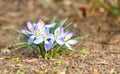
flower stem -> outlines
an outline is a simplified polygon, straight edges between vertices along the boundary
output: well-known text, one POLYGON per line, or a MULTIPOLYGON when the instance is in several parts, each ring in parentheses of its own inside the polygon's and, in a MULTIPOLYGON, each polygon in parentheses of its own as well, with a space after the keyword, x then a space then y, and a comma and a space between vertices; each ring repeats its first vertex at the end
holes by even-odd
POLYGON ((38 45, 39 47, 39 52, 38 53, 42 55, 44 58, 45 54, 44 43, 38 45))
POLYGON ((63 46, 61 46, 57 48, 56 52, 60 51, 58 50, 63 46))

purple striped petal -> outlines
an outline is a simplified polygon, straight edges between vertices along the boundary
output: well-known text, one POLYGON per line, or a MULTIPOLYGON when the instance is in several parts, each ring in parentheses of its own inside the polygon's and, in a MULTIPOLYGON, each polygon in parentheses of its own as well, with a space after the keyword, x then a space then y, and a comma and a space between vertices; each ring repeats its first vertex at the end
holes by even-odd
POLYGON ((65 32, 64 35, 65 38, 69 33, 70 32, 65 32))
POLYGON ((69 40, 73 35, 73 33, 68 33, 65 38, 65 40, 69 40))
POLYGON ((31 23, 32 22, 27 22, 27 26, 28 30, 31 30, 29 31, 34 32, 34 28, 31 23))
POLYGON ((47 33, 49 35, 50 28, 45 28, 45 33, 47 33))
POLYGON ((27 30, 21 30, 21 32, 28 35, 33 34, 33 33, 27 30))
POLYGON ((65 43, 67 43, 73 45, 77 43, 79 41, 75 40, 70 40, 65 43))
POLYGON ((36 34, 38 30, 38 25, 37 24, 33 24, 34 28, 34 33, 36 34))
POLYGON ((60 35, 63 35, 64 31, 64 30, 61 26, 60 31, 60 35))
POLYGON ((61 45, 65 44, 64 43, 64 39, 63 38, 60 38, 56 39, 56 42, 61 45))
POLYGON ((33 43, 33 42, 35 38, 36 37, 32 35, 31 37, 30 35, 30 39, 29 37, 28 42, 33 43))
POLYGON ((52 41, 47 42, 49 41, 45 41, 44 47, 46 51, 50 50, 50 49, 52 46, 52 41))
POLYGON ((37 24, 38 26, 38 28, 43 28, 44 24, 42 20, 40 19, 39 19, 37 24))
POLYGON ((61 27, 60 27, 56 29, 54 35, 55 33, 55 37, 56 36, 62 37, 64 32, 62 31, 65 30, 61 27))

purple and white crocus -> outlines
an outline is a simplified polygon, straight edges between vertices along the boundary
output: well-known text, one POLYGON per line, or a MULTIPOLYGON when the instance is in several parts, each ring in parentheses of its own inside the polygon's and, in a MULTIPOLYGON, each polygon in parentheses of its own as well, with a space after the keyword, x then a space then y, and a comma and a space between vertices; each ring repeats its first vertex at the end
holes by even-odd
POLYGON ((77 43, 78 41, 77 40, 73 40, 71 39, 73 35, 73 33, 65 32, 64 34, 64 28, 62 27, 60 27, 56 29, 54 33, 55 40, 58 44, 63 45, 65 45, 68 49, 73 50, 70 45, 73 45, 77 43))
POLYGON ((73 40, 71 39, 73 35, 73 33, 66 33, 64 37, 64 43, 67 48, 71 50, 73 50, 70 45, 73 45, 77 43, 78 41, 77 40, 73 40))
POLYGON ((63 45, 64 45, 64 28, 62 27, 58 27, 54 32, 54 39, 58 44, 63 45))
POLYGON ((32 24, 31 22, 27 22, 27 29, 29 30, 22 30, 23 33, 27 35, 28 35, 41 36, 39 35, 43 34, 43 32, 46 26, 46 28, 51 28, 55 26, 56 24, 57 23, 53 23, 48 25, 44 25, 43 21, 41 20, 39 20, 37 24, 35 23, 32 24))
POLYGON ((22 30, 22 34, 23 33, 27 35, 31 35, 30 36, 28 40, 28 42, 36 44, 39 44, 43 42, 44 41, 45 42, 44 45, 46 51, 48 51, 52 46, 53 40, 52 42, 50 38, 49 42, 48 39, 50 36, 49 32, 50 28, 54 27, 56 24, 57 23, 53 23, 48 25, 44 25, 44 23, 40 20, 39 19, 38 23, 33 23, 33 24, 29 22, 27 22, 27 26, 28 30, 22 30))
POLYGON ((53 43, 56 43, 62 46, 63 45, 65 45, 68 49, 72 50, 71 46, 69 45, 73 45, 77 43, 77 41, 76 40, 72 40, 71 38, 73 35, 73 33, 64 32, 64 28, 63 27, 59 27, 56 29, 55 30, 53 33, 50 33, 50 29, 54 27, 56 24, 57 23, 48 24, 50 25, 46 25, 41 21, 43 20, 39 20, 38 23, 33 23, 33 24, 29 22, 27 22, 27 29, 29 30, 22 30, 22 34, 23 33, 27 35, 29 35, 29 37, 28 42, 36 44, 39 44, 44 43, 44 47, 46 51, 50 50, 52 47, 53 43))
POLYGON ((44 30, 42 35, 37 37, 36 38, 33 43, 35 44, 39 44, 43 42, 44 42, 44 47, 46 51, 50 50, 51 46, 52 48, 53 40, 49 37, 51 37, 49 32, 50 28, 45 28, 45 30, 44 30))

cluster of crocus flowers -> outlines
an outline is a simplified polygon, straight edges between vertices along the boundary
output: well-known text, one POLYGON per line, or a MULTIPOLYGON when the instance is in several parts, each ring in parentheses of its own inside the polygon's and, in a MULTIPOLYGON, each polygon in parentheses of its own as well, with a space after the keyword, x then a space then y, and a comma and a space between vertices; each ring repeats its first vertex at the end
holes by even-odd
POLYGON ((27 22, 27 30, 22 30, 22 34, 23 33, 29 36, 28 42, 35 44, 43 44, 45 51, 51 50, 50 49, 54 46, 52 45, 57 44, 61 46, 65 45, 68 49, 72 50, 71 46, 69 45, 73 45, 77 43, 77 40, 73 40, 71 39, 73 35, 73 33, 68 32, 64 32, 64 28, 61 26, 60 26, 56 28, 57 23, 48 24, 44 24, 42 20, 38 19, 40 20, 36 23, 27 22), (51 33, 51 29, 53 29, 54 27, 54 31, 52 32, 51 33))

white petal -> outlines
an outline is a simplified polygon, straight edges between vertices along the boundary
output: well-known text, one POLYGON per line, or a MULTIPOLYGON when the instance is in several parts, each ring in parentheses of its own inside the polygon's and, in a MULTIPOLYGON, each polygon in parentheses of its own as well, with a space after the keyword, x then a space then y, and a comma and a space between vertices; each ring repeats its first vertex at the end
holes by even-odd
POLYGON ((27 26, 28 30, 29 30, 33 33, 34 32, 34 28, 31 23, 32 22, 27 22, 27 26))
POLYGON ((61 39, 56 39, 56 42, 61 45, 65 44, 63 43, 65 42, 61 39))
POLYGON ((65 43, 65 45, 68 49, 73 50, 69 44, 65 43))
POLYGON ((57 38, 58 34, 59 36, 60 28, 57 28, 54 33, 57 38))
POLYGON ((63 33, 64 29, 62 27, 58 27, 55 31, 54 33, 56 38, 57 37, 58 39, 58 37, 62 37, 64 32, 63 33))
POLYGON ((65 38, 65 40, 69 40, 73 35, 73 33, 68 33, 65 38))
POLYGON ((41 38, 37 38, 36 41, 35 39, 33 43, 38 44, 42 43, 43 41, 43 39, 41 38))
POLYGON ((44 24, 42 20, 40 19, 39 19, 37 24, 39 29, 40 29, 44 28, 44 24))
POLYGON ((35 36, 33 35, 29 37, 31 38, 28 39, 28 42, 32 43, 34 40, 35 36))
POLYGON ((50 43, 46 40, 45 39, 45 44, 49 44, 50 43))
POLYGON ((45 25, 45 27, 51 28, 55 26, 57 24, 55 23, 51 23, 53 24, 45 25))
POLYGON ((65 43, 67 43, 73 45, 77 43, 79 41, 75 40, 70 40, 65 43))

